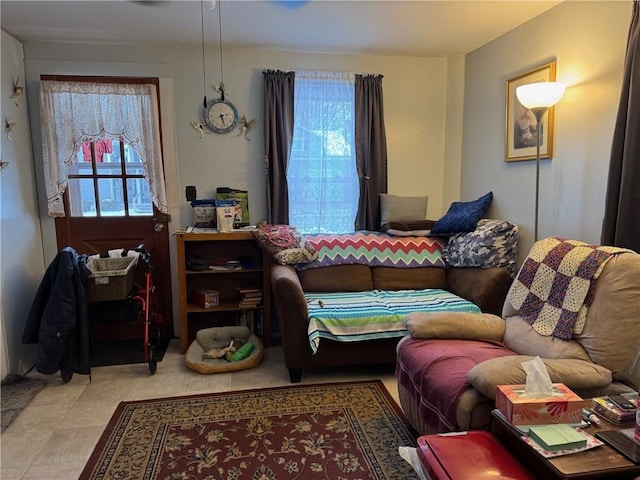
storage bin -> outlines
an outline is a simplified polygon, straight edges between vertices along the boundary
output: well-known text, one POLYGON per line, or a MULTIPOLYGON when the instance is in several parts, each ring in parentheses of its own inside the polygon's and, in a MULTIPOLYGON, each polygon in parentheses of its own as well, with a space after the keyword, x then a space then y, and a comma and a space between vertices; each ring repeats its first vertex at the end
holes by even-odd
POLYGON ((87 263, 87 267, 91 272, 87 280, 86 287, 87 301, 91 302, 117 300, 121 300, 127 298, 133 287, 137 261, 137 257, 114 257, 112 258, 97 258, 87 263))
POLYGON ((418 448, 417 452, 423 468, 431 480, 464 480, 468 479, 479 480, 534 480, 534 478, 498 440, 489 432, 479 430, 442 435, 434 434, 421 436, 417 440, 418 448))

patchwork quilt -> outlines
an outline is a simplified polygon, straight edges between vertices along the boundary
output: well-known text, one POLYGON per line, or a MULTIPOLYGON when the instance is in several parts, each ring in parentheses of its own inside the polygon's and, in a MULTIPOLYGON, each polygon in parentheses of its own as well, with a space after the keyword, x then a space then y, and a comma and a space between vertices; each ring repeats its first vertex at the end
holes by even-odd
POLYGON ((589 245, 582 242, 554 237, 550 237, 535 243, 519 271, 507 295, 507 299, 515 309, 520 311, 521 316, 541 335, 569 339, 582 332, 588 309, 593 299, 597 279, 606 263, 613 255, 627 251, 621 248, 589 245))
POLYGON ((324 234, 306 235, 307 242, 318 252, 318 258, 314 261, 308 263, 296 265, 297 270, 336 265, 355 264, 365 264, 372 267, 383 266, 402 268, 410 268, 431 266, 445 268, 445 263, 442 252, 447 239, 435 237, 418 237, 414 236, 398 237, 378 232, 358 232, 347 234, 324 234))
POLYGON ((424 289, 420 290, 404 290, 394 291, 378 290, 354 292, 305 293, 308 311, 308 336, 312 351, 315 355, 321 338, 344 342, 400 337, 406 336, 407 332, 403 324, 403 319, 408 313, 415 312, 455 311, 480 313, 480 309, 474 304, 447 291, 439 289, 424 289))

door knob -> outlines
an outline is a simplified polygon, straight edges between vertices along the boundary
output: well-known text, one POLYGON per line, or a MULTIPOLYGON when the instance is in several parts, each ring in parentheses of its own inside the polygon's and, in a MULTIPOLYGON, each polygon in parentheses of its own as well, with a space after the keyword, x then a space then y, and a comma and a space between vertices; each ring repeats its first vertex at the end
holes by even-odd
POLYGON ((154 225, 154 229, 156 232, 160 232, 164 227, 165 226, 161 223, 157 223, 154 225))

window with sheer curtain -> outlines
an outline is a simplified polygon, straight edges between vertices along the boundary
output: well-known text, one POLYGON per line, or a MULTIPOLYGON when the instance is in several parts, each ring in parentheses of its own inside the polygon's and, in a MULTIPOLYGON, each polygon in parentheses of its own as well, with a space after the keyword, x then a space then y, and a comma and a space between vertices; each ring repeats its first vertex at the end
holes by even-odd
MULTIPOLYGON (((72 187, 80 187, 83 180, 93 182, 93 178, 120 175, 128 185, 121 188, 131 191, 131 200, 148 196, 161 213, 168 213, 160 139, 159 111, 156 85, 141 78, 138 82, 131 80, 121 83, 101 81, 55 80, 44 76, 40 83, 40 104, 43 145, 43 160, 49 215, 53 217, 65 216, 63 198, 71 176, 72 187), (113 142, 122 142, 135 150, 136 155, 126 155, 129 150, 121 150, 127 157, 124 175, 120 169, 120 158, 102 157, 96 162, 96 144, 106 142, 101 148, 102 154, 113 151, 113 142), (134 178, 145 179, 149 186, 140 187, 142 182, 134 178), (100 167, 97 175, 93 175, 93 165, 100 167), (82 164, 88 158, 83 155, 88 150, 89 164, 82 164)), ((71 204, 72 214, 89 215, 98 202, 82 204, 81 200, 76 211, 71 204)), ((120 209, 117 201, 103 208, 104 212, 120 209)), ((114 182, 98 182, 98 188, 113 188, 114 182)), ((145 202, 131 205, 131 213, 135 213, 135 208, 145 202)), ((144 205, 144 213, 150 205, 144 205)))
POLYGON ((355 75, 350 73, 315 71, 295 71, 294 123, 293 140, 287 174, 289 193, 289 211, 290 223, 304 233, 342 233, 354 231, 354 224, 358 208, 359 184, 356 168, 355 147, 355 96, 354 91, 355 75))

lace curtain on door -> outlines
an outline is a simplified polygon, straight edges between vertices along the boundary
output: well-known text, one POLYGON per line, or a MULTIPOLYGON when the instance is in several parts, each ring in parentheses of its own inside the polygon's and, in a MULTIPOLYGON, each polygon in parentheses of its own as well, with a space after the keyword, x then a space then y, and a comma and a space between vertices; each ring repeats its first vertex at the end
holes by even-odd
POLYGON ((119 84, 42 80, 40 84, 40 101, 44 167, 49 216, 64 217, 63 195, 67 187, 69 167, 77 161, 78 153, 86 142, 96 141, 102 138, 121 139, 133 147, 142 158, 144 177, 148 181, 153 203, 160 212, 168 214, 160 140, 159 112, 155 84, 119 84))

